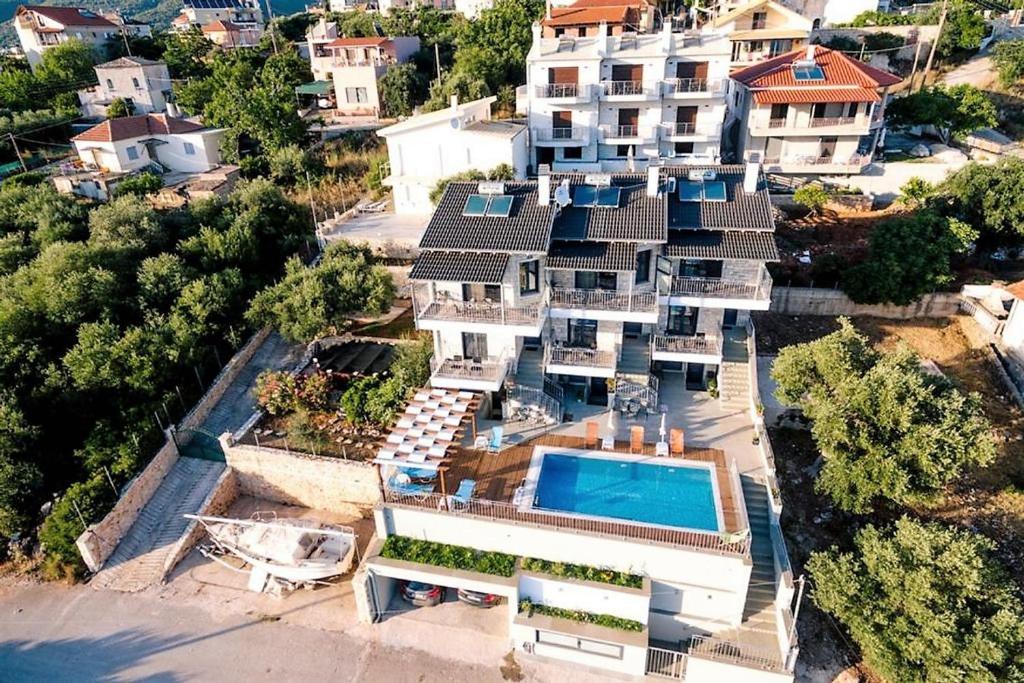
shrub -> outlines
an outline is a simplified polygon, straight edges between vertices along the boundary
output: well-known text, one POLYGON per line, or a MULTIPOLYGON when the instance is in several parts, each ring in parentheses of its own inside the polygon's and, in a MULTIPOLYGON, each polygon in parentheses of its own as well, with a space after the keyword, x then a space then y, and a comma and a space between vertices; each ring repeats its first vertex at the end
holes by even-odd
POLYGON ((598 614, 577 610, 572 610, 535 603, 528 599, 522 599, 519 605, 519 611, 530 616, 537 614, 610 628, 634 632, 641 632, 645 629, 641 622, 606 614, 598 614))
POLYGON ((823 44, 827 48, 838 51, 854 53, 859 52, 862 46, 860 42, 854 38, 844 35, 835 35, 823 44))
POLYGON ((813 553, 807 565, 816 585, 812 597, 818 606, 838 618, 859 645, 865 660, 882 678, 894 681, 1013 681, 1024 680, 1024 611, 1004 570, 992 558, 993 542, 975 533, 922 523, 903 517, 888 531, 868 526, 854 536, 854 552, 829 551, 813 553))
POLYGON ((475 169, 465 171, 443 178, 436 183, 429 196, 431 203, 435 205, 440 201, 448 184, 452 182, 481 181, 487 180, 494 181, 506 181, 514 179, 514 170, 510 165, 503 163, 496 166, 486 173, 475 169))
POLYGON ((134 104, 124 98, 118 97, 112 100, 108 106, 106 112, 107 117, 111 119, 131 116, 134 112, 134 104))
POLYGON ((793 199, 795 202, 811 210, 814 214, 818 214, 828 202, 830 198, 829 192, 823 187, 815 183, 808 183, 799 188, 794 192, 793 199))
POLYGON ((80 554, 75 543, 79 535, 85 531, 82 520, 88 525, 99 521, 110 509, 115 500, 114 490, 101 474, 84 481, 72 484, 56 503, 40 529, 39 539, 47 557, 47 563, 44 568, 47 579, 70 578, 80 575, 84 568, 80 554))
POLYGON ((295 379, 289 372, 281 371, 265 370, 257 378, 256 382, 255 393, 258 405, 268 413, 275 416, 283 415, 294 411, 297 407, 297 392, 295 379))
POLYGON ((899 200, 905 205, 911 208, 918 208, 922 206, 928 198, 934 194, 935 190, 935 186, 931 183, 921 178, 915 176, 910 178, 900 189, 899 200))
POLYGON ((301 408, 313 411, 326 411, 330 406, 331 381, 328 373, 321 371, 315 371, 299 378, 296 394, 297 401, 301 408))
POLYGON ((511 577, 515 572, 516 557, 505 553, 481 551, 471 548, 427 541, 400 536, 388 536, 380 553, 382 557, 443 567, 483 573, 507 577, 511 577))
POLYGON ((390 424, 401 407, 408 393, 408 388, 403 386, 397 377, 391 377, 371 388, 366 394, 365 398, 364 413, 366 420, 380 426, 386 426, 390 424))
POLYGON ((126 195, 145 196, 156 192, 162 188, 163 182, 159 176, 149 171, 146 171, 141 173, 130 176, 119 182, 114 188, 113 195, 117 197, 126 195))
POLYGON ((348 422, 355 425, 368 421, 368 400, 372 391, 377 388, 381 381, 378 377, 368 376, 353 380, 345 390, 340 399, 341 408, 348 422))
POLYGON ((884 32, 879 33, 866 34, 863 39, 865 49, 869 52, 874 51, 893 50, 904 45, 905 41, 903 37, 892 33, 884 32))
POLYGON ((555 562, 534 558, 524 558, 521 563, 524 570, 549 574, 553 576, 592 581, 633 588, 641 588, 643 584, 643 576, 607 569, 597 568, 589 566, 555 562))

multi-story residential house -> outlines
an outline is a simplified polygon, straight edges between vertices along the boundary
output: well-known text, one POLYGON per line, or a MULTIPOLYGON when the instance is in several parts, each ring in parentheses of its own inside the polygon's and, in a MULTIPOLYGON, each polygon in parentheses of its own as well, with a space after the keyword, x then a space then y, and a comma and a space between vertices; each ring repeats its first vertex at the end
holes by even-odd
POLYGON ((734 99, 730 101, 730 126, 737 126, 738 158, 762 163, 767 171, 779 173, 814 174, 858 174, 870 163, 884 126, 884 111, 889 88, 902 80, 898 77, 870 66, 836 51, 813 45, 733 72, 731 77, 736 85, 734 99))
POLYGON ((806 44, 812 28, 812 21, 774 0, 758 0, 735 8, 713 19, 708 25, 714 31, 726 34, 731 44, 731 62, 734 67, 745 66, 789 52, 806 44))
POLYGON ((165 111, 172 84, 166 63, 138 57, 123 57, 98 65, 94 68, 99 84, 92 88, 78 91, 79 98, 82 104, 82 111, 84 116, 106 116, 106 108, 115 99, 120 98, 131 104, 134 114, 161 113, 165 111))
POLYGON ((577 0, 574 2, 557 7, 549 4, 541 24, 543 38, 576 38, 597 35, 602 24, 606 25, 608 33, 612 35, 619 35, 626 33, 649 32, 653 30, 656 10, 644 0, 577 0))
POLYGON ((239 24, 229 20, 215 20, 203 26, 201 30, 204 36, 217 46, 226 49, 258 46, 263 33, 262 27, 256 24, 239 24))
POLYGON ((186 30, 191 27, 204 27, 214 22, 230 22, 248 31, 256 30, 261 31, 264 24, 260 0, 184 0, 179 16, 172 21, 172 29, 179 30, 186 30))
MULTIPOLYGON (((765 178, 752 166, 648 167, 645 173, 605 175, 547 174, 527 182, 449 184, 425 232, 411 274, 418 327, 434 333, 433 386, 416 393, 374 462, 382 468, 383 499, 374 512, 376 535, 353 582, 359 614, 367 622, 386 617, 409 581, 425 583, 436 600, 449 588, 483 594, 516 652, 629 676, 659 676, 690 681, 791 681, 796 652, 789 606, 794 592, 786 551, 766 484, 752 477, 757 452, 746 450, 748 473, 741 476, 733 454, 713 447, 684 447, 680 438, 669 459, 670 445, 617 441, 614 428, 601 442, 571 436, 572 425, 531 426, 516 439, 476 451, 472 439, 445 447, 444 429, 460 427, 467 407, 492 405, 535 397, 538 403, 578 390, 583 401, 564 404, 575 420, 609 413, 586 405, 607 392, 612 377, 618 394, 631 384, 648 390, 658 382, 698 389, 717 363, 727 365, 739 344, 742 373, 750 372, 744 328, 748 309, 767 309, 770 284, 763 264, 777 257, 765 178), (393 536, 524 557, 500 575, 446 568, 381 552, 393 536), (563 563, 633 574, 631 586, 587 581, 545 571, 546 563, 563 563), (676 477, 701 479, 695 486, 667 482, 676 477), (624 621, 579 618, 581 614, 604 614, 624 621), (691 514, 701 504, 709 514, 702 520, 691 514), (533 435, 551 429, 550 440, 533 435)), ((696 391, 673 393, 670 419, 702 404, 701 428, 729 432, 707 424, 728 414, 696 391)), ((751 397, 742 395, 731 426, 750 428, 751 397)))
POLYGON ((696 163, 718 163, 729 65, 729 40, 713 33, 677 32, 667 22, 659 32, 612 35, 604 22, 593 36, 542 38, 540 26, 535 26, 533 43, 527 59, 527 83, 519 89, 517 107, 526 113, 531 135, 534 168, 546 163, 555 171, 582 171, 605 172, 644 168, 651 158, 696 163))
POLYGON ((516 179, 525 179, 527 170, 529 153, 526 127, 521 124, 491 119, 491 105, 498 99, 494 96, 460 104, 456 96, 452 96, 451 106, 446 109, 410 117, 398 123, 378 130, 376 134, 386 140, 389 161, 382 175, 382 184, 392 188, 395 213, 429 215, 434 207, 429 196, 440 179, 465 171, 474 169, 486 172, 504 164, 511 168, 516 179))
POLYGON ((28 5, 20 5, 15 12, 14 25, 23 52, 31 68, 35 69, 41 61, 43 52, 70 39, 76 39, 103 49, 111 39, 120 39, 122 35, 150 35, 149 26, 136 22, 126 21, 118 15, 104 16, 84 8, 28 5))
POLYGON ((339 37, 336 24, 322 19, 306 33, 312 72, 316 81, 326 81, 332 84, 334 114, 341 116, 378 116, 381 110, 378 82, 391 66, 409 61, 420 48, 419 37, 339 37))

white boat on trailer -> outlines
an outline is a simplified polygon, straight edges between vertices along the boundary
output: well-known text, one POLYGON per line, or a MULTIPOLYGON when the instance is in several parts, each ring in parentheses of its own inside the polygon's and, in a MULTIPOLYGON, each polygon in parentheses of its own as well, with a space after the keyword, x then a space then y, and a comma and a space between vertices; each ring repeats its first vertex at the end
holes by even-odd
POLYGON ((248 589, 259 592, 267 588, 275 589, 317 584, 345 573, 351 568, 356 550, 356 533, 351 527, 329 525, 306 519, 247 520, 189 514, 184 516, 202 524, 210 539, 212 546, 199 549, 206 556, 219 561, 215 554, 230 554, 241 559, 251 567, 248 589))

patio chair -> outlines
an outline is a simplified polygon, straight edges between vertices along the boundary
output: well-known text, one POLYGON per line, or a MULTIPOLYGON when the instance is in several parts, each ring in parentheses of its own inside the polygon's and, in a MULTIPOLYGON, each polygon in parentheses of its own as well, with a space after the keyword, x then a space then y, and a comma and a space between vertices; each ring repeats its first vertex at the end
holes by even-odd
POLYGON ((387 485, 388 489, 400 495, 418 497, 425 497, 433 492, 434 487, 434 483, 413 483, 409 475, 402 473, 398 473, 389 479, 387 485))
POLYGON ((586 424, 586 429, 584 443, 584 448, 589 449, 596 449, 598 444, 598 432, 599 426, 597 422, 593 421, 588 421, 586 424))
POLYGON ((503 436, 503 426, 496 426, 492 428, 492 433, 488 448, 491 452, 497 452, 501 447, 503 436))
POLYGON ((670 452, 673 457, 683 457, 684 453, 684 430, 676 428, 670 429, 670 452))
POLYGON ((601 449, 607 451, 613 451, 615 448, 614 435, 609 435, 602 438, 601 449))
POLYGON ((463 506, 468 505, 473 496, 476 484, 475 480, 467 479, 463 479, 460 484, 455 494, 449 496, 449 501, 450 505, 455 504, 463 506))
POLYGON ((630 453, 642 453, 643 449, 644 430, 644 426, 632 426, 630 429, 630 453))
POLYGON ((667 457, 669 454, 669 443, 662 441, 656 442, 656 448, 655 455, 661 457, 667 457))

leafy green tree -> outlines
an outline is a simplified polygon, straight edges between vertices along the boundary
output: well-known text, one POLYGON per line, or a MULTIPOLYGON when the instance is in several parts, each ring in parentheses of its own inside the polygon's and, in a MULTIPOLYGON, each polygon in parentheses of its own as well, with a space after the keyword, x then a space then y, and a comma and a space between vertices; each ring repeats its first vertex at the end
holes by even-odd
POLYGON ((77 39, 71 39, 43 52, 41 61, 35 72, 36 79, 52 92, 61 91, 73 91, 96 83, 96 76, 93 68, 96 63, 97 55, 91 46, 77 39))
MULTIPOLYGON (((998 72, 1000 83, 1006 88, 1016 88, 1024 78, 1024 40, 1008 40, 997 42, 992 50, 991 58, 998 72)), ((2 99, 2 93, 0 93, 0 99, 2 99)))
POLYGON ((916 93, 892 100, 886 109, 887 120, 894 126, 934 125, 945 143, 952 137, 965 135, 980 128, 998 125, 998 113, 990 98, 982 91, 970 85, 962 84, 947 88, 942 86, 924 88, 916 93))
POLYGON ((111 201, 94 209, 89 216, 90 244, 125 250, 144 251, 155 249, 166 242, 167 235, 159 215, 150 207, 131 195, 121 195, 111 201))
POLYGON ((206 58, 214 49, 214 44, 206 38, 198 27, 193 27, 185 31, 177 31, 168 35, 163 57, 172 78, 181 79, 201 79, 209 75, 209 68, 206 62, 206 58))
POLYGON ((532 43, 532 24, 543 16, 544 4, 538 0, 496 0, 492 8, 483 10, 477 19, 463 24, 458 37, 455 70, 483 76, 491 92, 495 92, 502 85, 508 83, 518 84, 524 80, 526 58, 532 43))
POLYGON ((927 199, 935 194, 935 186, 927 181, 915 176, 910 178, 900 189, 899 199, 901 203, 910 208, 919 208, 924 205, 927 199))
POLYGON ((460 102, 470 101, 490 96, 491 92, 485 80, 470 72, 458 70, 447 73, 442 80, 433 82, 430 87, 428 100, 424 103, 423 110, 427 112, 436 111, 449 107, 453 95, 458 97, 460 102))
POLYGON ((271 177, 279 184, 292 185, 300 179, 311 164, 307 154, 299 145, 288 145, 272 152, 268 157, 268 163, 271 177))
MULTIPOLYGON (((304 12, 300 12, 286 17, 276 17, 273 22, 280 34, 287 40, 294 43, 305 41, 307 31, 309 27, 317 23, 319 18, 317 15, 304 12)), ((395 34, 398 35, 408 35, 406 34, 395 34)))
POLYGON ((937 47, 937 53, 940 57, 948 58, 958 53, 970 52, 979 48, 988 30, 984 17, 974 4, 963 0, 950 3, 945 26, 937 47))
POLYGON ((863 44, 856 39, 846 35, 838 34, 833 36, 827 41, 822 44, 829 49, 850 53, 859 53, 863 44))
POLYGON ((891 303, 905 306, 923 295, 937 290, 949 284, 953 279, 950 262, 953 255, 965 251, 979 234, 971 226, 957 219, 943 217, 932 211, 923 211, 911 216, 901 217, 879 224, 871 234, 869 255, 865 261, 848 269, 841 282, 842 289, 857 303, 891 303))
POLYGON ((360 11, 350 11, 338 13, 332 12, 327 15, 327 20, 335 22, 339 36, 348 37, 372 37, 376 35, 375 27, 376 15, 372 13, 360 11))
POLYGON ((894 50, 905 45, 905 39, 901 36, 892 33, 884 32, 878 33, 871 33, 864 35, 864 46, 867 51, 894 50))
POLYGON ((254 324, 272 326, 288 339, 297 342, 308 342, 330 330, 345 327, 347 315, 359 312, 378 314, 389 310, 395 291, 391 277, 385 268, 377 264, 368 248, 341 242, 330 245, 316 266, 306 267, 295 257, 288 262, 284 278, 278 283, 259 292, 254 298, 247 314, 248 319, 254 324))
POLYGON ((412 114, 415 103, 423 101, 427 87, 426 79, 422 76, 412 64, 407 63, 391 67, 378 82, 378 90, 382 105, 382 112, 385 116, 392 117, 407 116, 412 114))
POLYGON ((137 276, 140 307, 145 311, 167 312, 190 281, 194 280, 194 274, 178 255, 171 253, 160 253, 162 254, 144 259, 139 266, 137 276))
POLYGON ((162 179, 156 174, 149 171, 145 171, 128 177, 118 183, 115 187, 113 194, 116 198, 125 195, 132 195, 136 197, 144 197, 160 190, 163 186, 162 179))
POLYGON ((830 194, 824 187, 816 183, 809 183, 800 187, 794 192, 793 199, 796 203, 808 208, 815 215, 819 214, 830 199, 830 194))
POLYGON ((1018 236, 1024 234, 1024 202, 1020 201, 1024 194, 1024 158, 1006 157, 991 165, 971 163, 950 175, 938 188, 946 210, 961 220, 980 229, 983 236, 1018 236))
POLYGON ((48 183, 37 187, 30 186, 6 185, 0 190, 0 232, 8 233, 17 232, 24 236, 25 240, 39 250, 57 241, 74 241, 82 238, 87 234, 85 205, 68 196, 57 193, 54 187, 48 183))
POLYGON ((35 497, 42 483, 41 470, 30 460, 30 449, 38 438, 38 429, 27 422, 13 395, 9 393, 0 394, 0 537, 8 537, 25 530, 31 521, 37 503, 35 497))
POLYGON ((881 500, 902 504, 935 493, 968 467, 989 464, 995 457, 994 443, 977 394, 964 395, 949 380, 924 373, 916 354, 904 347, 890 353, 876 353, 845 317, 840 330, 814 341, 783 348, 770 371, 777 385, 776 396, 785 404, 798 406, 812 421, 812 435, 825 460, 814 487, 831 498, 839 508, 863 514, 881 500))
POLYGON ((79 513, 84 517, 86 525, 98 522, 110 508, 115 498, 114 493, 103 474, 97 473, 86 480, 70 485, 54 506, 39 532, 39 539, 46 555, 43 574, 51 578, 74 578, 83 572, 83 564, 75 542, 78 536, 85 531, 79 513))
POLYGON ((5 69, 0 74, 0 106, 6 109, 20 111, 34 108, 39 105, 39 95, 40 84, 34 75, 27 70, 19 69, 5 69))
POLYGON ((236 318, 238 309, 245 307, 244 295, 245 291, 244 280, 241 270, 228 268, 218 272, 202 276, 188 283, 183 289, 173 307, 169 320, 169 326, 174 338, 174 346, 187 353, 189 358, 193 358, 196 351, 203 346, 216 343, 236 318))
POLYGON ((127 101, 123 98, 118 97, 113 99, 107 107, 106 114, 108 118, 118 118, 130 116, 134 113, 134 104, 127 101))
POLYGON ((895 681, 1011 681, 1024 679, 1024 610, 1012 589, 1013 581, 993 558, 994 543, 979 534, 921 523, 904 516, 886 531, 870 525, 856 533, 853 552, 830 551, 814 553, 807 565, 815 584, 814 603, 837 618, 856 640, 868 665, 884 679, 895 681))

